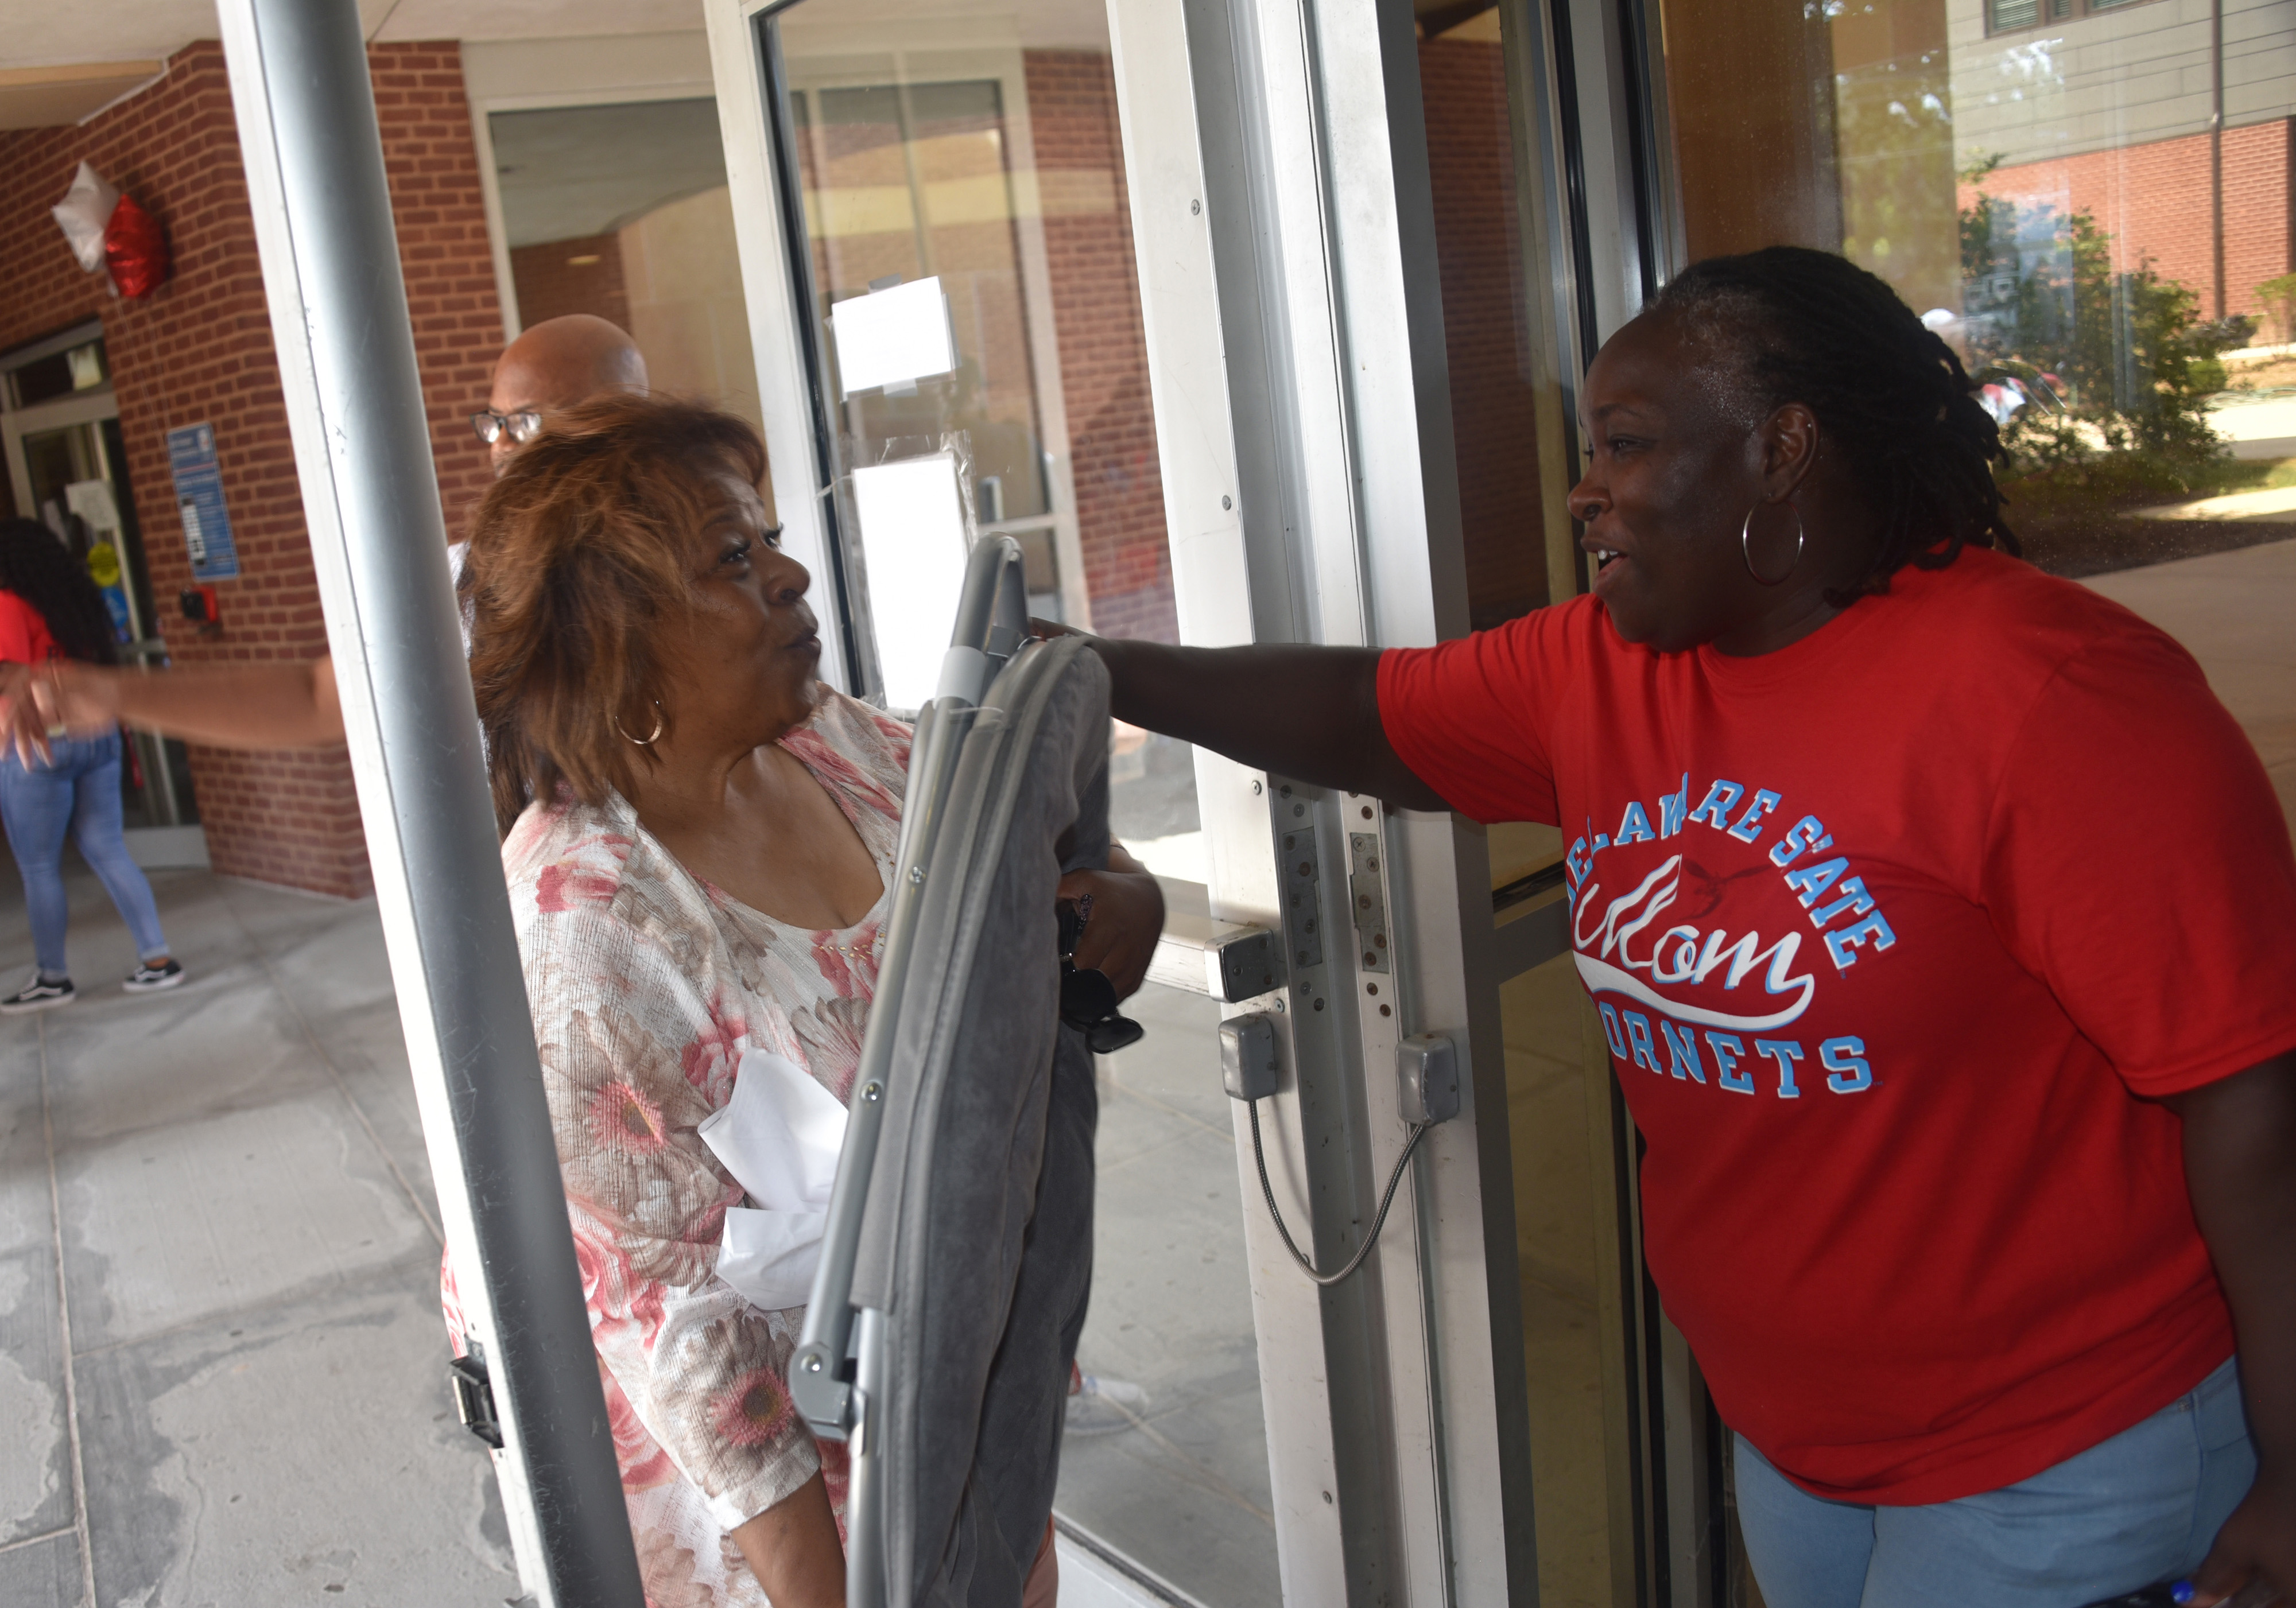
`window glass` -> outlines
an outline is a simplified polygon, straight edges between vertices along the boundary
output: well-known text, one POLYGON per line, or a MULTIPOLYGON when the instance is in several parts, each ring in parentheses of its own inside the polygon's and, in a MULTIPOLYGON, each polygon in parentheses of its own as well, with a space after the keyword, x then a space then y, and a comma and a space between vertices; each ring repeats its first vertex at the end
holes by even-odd
POLYGON ((2205 9, 2090 0, 2045 27, 2030 1, 1834 0, 1807 7, 1757 0, 1664 0, 1666 85, 1690 258, 1790 242, 1840 251, 1885 278, 1963 356, 2006 432, 2011 522, 2035 563, 2067 576, 2092 577, 2296 536, 2296 356, 2289 351, 2292 248, 2286 204, 2296 80, 2296 21, 2260 0, 2226 0, 2218 29, 2205 9))
MULTIPOLYGON (((1558 281, 1552 136, 1534 83, 1542 50, 1527 8, 1434 1, 1419 5, 1419 62, 1470 624, 1485 629, 1581 591, 1584 570, 1564 497, 1574 478, 1570 396, 1555 299, 1558 281)), ((1645 1501, 1636 1447, 1639 1374, 1633 1363, 1632 1300, 1622 1276, 1619 1135, 1607 1055, 1569 959, 1556 958, 1499 986, 1538 1575, 1541 1603, 1591 1605, 1635 1601, 1645 1501)), ((1562 841, 1554 827, 1513 823, 1488 833, 1494 913, 1504 931, 1560 898, 1562 841)))
MULTIPOLYGON (((1112 65, 1102 0, 1045 0, 998 16, 958 0, 800 0, 761 22, 785 219, 814 359, 816 414, 864 691, 898 710, 929 695, 906 644, 947 642, 954 601, 915 585, 912 570, 947 565, 964 542, 995 532, 1021 542, 1035 611, 1106 635, 1177 641, 1177 632, 1112 65)), ((1150 1030, 1139 1045, 1101 1062, 1095 1284, 1061 1464, 1056 1514, 1066 1538, 1169 1600, 1242 1608, 1281 1602, 1231 1110, 1216 1075, 1218 1005, 1151 985, 1127 1009, 1150 1030)), ((1119 726, 1111 758, 1112 825, 1129 849, 1166 878, 1173 907, 1202 913, 1206 871, 1189 749, 1119 726)))
POLYGON ((2179 638, 2247 731, 2296 816, 2296 647, 2282 603, 2296 576, 2296 287, 2288 206, 2296 109, 2296 15, 2273 0, 2225 0, 2218 7, 2097 0, 1658 0, 1670 149, 1690 259, 1790 242, 1841 253, 1889 282, 1978 379, 2010 455, 1995 471, 2027 559, 2118 599, 2179 638))
POLYGON ((709 402, 763 427, 715 101, 707 97, 490 113, 488 119, 520 328, 576 312, 603 317, 629 332, 644 355, 655 389, 709 402))
POLYGON ((1508 102, 1509 55, 1499 8, 1480 9, 1462 22, 1456 5, 1431 11, 1419 50, 1471 623, 1486 629, 1546 603, 1559 581, 1562 596, 1577 591, 1569 517, 1562 500, 1570 477, 1560 382, 1549 320, 1540 316, 1549 240, 1536 185, 1517 176, 1519 131, 1508 102))
MULTIPOLYGON (((867 691, 896 709, 922 701, 914 675, 887 677, 885 644, 945 632, 946 619, 897 618, 898 585, 870 586, 870 565, 900 565, 911 542, 932 539, 910 503, 869 494, 873 472, 947 454, 957 504, 942 528, 1013 536, 1026 554, 1032 606, 1039 614, 1110 636, 1178 639, 1105 13, 1088 0, 1040 5, 1023 22, 966 16, 934 0, 872 0, 866 7, 801 4, 777 13, 766 30, 784 77, 780 132, 806 226, 801 279, 819 356, 820 426, 832 451, 836 515, 867 691), (893 351, 859 337, 878 327, 893 332, 893 351), (894 292, 906 303, 898 316, 875 303, 894 292)), ((1208 879, 1188 749, 1167 738, 1119 727, 1111 764, 1114 825, 1128 846, 1160 874, 1198 883, 1208 879)))

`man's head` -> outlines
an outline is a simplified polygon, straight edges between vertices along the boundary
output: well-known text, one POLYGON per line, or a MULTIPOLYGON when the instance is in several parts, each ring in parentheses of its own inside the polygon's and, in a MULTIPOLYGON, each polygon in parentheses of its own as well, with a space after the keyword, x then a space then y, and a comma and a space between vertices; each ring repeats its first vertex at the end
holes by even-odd
MULTIPOLYGON (((612 390, 645 391, 649 378, 643 357, 627 333, 604 318, 577 314, 547 320, 527 330, 504 351, 496 366, 488 407, 504 420, 521 414, 545 414, 574 406, 592 397, 612 390)), ((489 447, 495 473, 499 477, 512 453, 522 444, 508 428, 497 425, 489 447)))

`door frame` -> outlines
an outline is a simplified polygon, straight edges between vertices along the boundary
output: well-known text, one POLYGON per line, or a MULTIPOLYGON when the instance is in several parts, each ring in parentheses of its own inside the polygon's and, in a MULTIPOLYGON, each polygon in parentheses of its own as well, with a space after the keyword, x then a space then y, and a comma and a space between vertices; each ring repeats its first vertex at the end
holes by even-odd
MULTIPOLYGON (((1401 0, 1107 0, 1179 629, 1192 645, 1281 641, 1422 646, 1466 631, 1466 595, 1413 8, 1401 0)), ((1447 815, 1420 815, 1293 784, 1199 751, 1197 778, 1215 918, 1283 928, 1276 846, 1292 831, 1315 846, 1324 931, 1348 931, 1353 872, 1367 842, 1389 914, 1395 970, 1372 974, 1339 952, 1237 1009, 1274 1017, 1289 1073, 1265 1124, 1275 1194, 1293 1222, 1308 1221, 1319 1265, 1345 1259, 1406 1136, 1395 1107, 1397 1038, 1411 1030, 1449 1032, 1469 1071, 1461 1115, 1428 1134, 1412 1189, 1399 1193, 1380 1251, 1349 1285, 1321 1291, 1300 1276, 1261 1210, 1244 1111, 1234 1112, 1283 1595, 1292 1604, 1480 1604, 1536 1600, 1537 1563, 1498 984, 1564 952, 1559 919, 1493 921, 1483 835, 1447 815)), ((1586 362, 1675 267, 1646 43, 1636 0, 1505 0, 1515 22, 1510 73, 1538 119, 1520 170, 1545 188, 1551 227, 1526 238, 1552 287, 1538 313, 1554 332, 1568 455, 1578 447, 1567 417, 1586 362)), ((827 560, 834 540, 803 307, 781 196, 773 92, 756 22, 791 0, 714 0, 706 12, 775 492, 793 549, 827 560)), ((1607 1317, 1634 1452, 1633 1599, 1645 1604, 1709 1603, 1694 1547, 1711 1437, 1693 1366, 1644 1293, 1633 1202, 1631 1131, 1612 1094, 1621 1298, 1607 1317)), ((1554 592, 1585 588, 1568 527, 1547 533, 1554 592)))

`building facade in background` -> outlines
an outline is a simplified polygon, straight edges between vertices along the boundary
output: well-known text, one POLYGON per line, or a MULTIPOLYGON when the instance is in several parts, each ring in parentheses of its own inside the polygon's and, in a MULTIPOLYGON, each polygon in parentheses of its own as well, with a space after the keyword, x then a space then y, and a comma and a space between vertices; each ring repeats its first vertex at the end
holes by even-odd
MULTIPOLYGON (((0 230, 12 269, 0 300, 0 358, 99 337, 103 371, 88 388, 116 422, 117 463, 105 466, 127 532, 87 531, 54 496, 5 492, 86 549, 108 539, 126 552, 146 660, 183 664, 312 658, 326 649, 221 49, 201 40, 168 57, 159 78, 81 125, 0 131, 0 230), (122 302, 78 267, 50 214, 83 160, 153 213, 171 244, 174 275, 148 298, 122 302), (198 575, 168 458, 169 432, 209 424, 238 572, 198 575), (183 595, 211 587, 215 619, 190 618, 183 595)), ((594 39, 374 44, 370 57, 446 523, 458 531, 489 477, 467 417, 485 405, 495 357, 520 328, 570 312, 595 312, 633 332, 659 388, 760 421, 758 385, 706 42, 699 32, 594 39)), ((1003 333, 975 354, 984 361, 975 513, 1024 541, 1043 607, 1114 634, 1177 639, 1112 83, 1105 51, 1017 51, 1012 85, 967 78, 949 93, 989 93, 989 171, 941 182, 911 166, 895 186, 827 188, 815 230, 824 265, 885 234, 964 288, 960 317, 1003 333), (1007 124, 1035 139, 1018 161, 996 137, 1007 124)), ((180 819, 198 821, 216 870, 345 898, 371 888, 346 751, 256 755, 194 746, 177 757, 180 819)), ((891 92, 824 84, 816 97, 866 111, 891 92)), ((902 151, 902 130, 862 127, 859 135, 902 151)))

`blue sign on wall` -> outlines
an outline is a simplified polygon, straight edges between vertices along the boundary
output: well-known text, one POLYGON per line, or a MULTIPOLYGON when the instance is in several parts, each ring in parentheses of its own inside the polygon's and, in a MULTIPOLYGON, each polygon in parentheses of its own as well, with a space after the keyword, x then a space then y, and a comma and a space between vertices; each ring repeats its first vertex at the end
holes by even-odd
POLYGON ((167 441, 176 495, 194 578, 203 581, 238 578, 240 567, 225 502, 211 424, 201 423, 168 431, 167 441))

